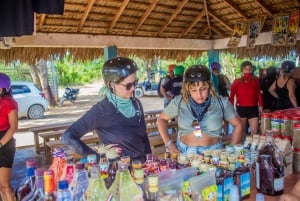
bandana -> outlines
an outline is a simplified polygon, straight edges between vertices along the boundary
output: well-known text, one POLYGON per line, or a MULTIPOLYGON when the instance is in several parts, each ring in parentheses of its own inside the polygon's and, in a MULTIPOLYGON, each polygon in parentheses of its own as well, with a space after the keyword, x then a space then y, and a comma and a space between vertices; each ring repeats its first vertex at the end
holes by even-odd
POLYGON ((196 103, 190 96, 189 99, 189 104, 190 104, 193 115, 199 122, 202 120, 205 114, 208 110, 209 105, 210 107, 211 100, 211 96, 210 96, 205 100, 206 101, 200 104, 196 103))

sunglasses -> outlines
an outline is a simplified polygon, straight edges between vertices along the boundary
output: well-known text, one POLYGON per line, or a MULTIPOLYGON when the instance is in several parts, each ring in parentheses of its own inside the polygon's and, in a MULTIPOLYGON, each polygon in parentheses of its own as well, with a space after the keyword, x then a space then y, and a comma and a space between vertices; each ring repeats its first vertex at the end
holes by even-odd
POLYGON ((138 81, 138 79, 135 79, 135 81, 131 83, 123 84, 120 83, 118 84, 124 86, 127 91, 132 90, 130 89, 134 86, 135 87, 137 85, 138 81))

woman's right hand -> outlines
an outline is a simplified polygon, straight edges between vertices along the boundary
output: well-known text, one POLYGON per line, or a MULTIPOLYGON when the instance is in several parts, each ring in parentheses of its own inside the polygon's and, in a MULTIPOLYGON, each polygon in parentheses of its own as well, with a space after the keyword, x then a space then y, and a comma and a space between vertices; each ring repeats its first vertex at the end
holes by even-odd
POLYGON ((168 149, 171 154, 174 153, 180 153, 180 152, 177 147, 176 144, 172 143, 168 146, 168 149))

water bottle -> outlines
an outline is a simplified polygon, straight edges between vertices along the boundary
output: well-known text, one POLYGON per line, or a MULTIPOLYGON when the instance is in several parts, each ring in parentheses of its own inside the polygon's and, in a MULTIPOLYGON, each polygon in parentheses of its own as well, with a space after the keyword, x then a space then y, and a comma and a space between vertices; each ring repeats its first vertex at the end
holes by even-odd
POLYGON ((68 181, 66 180, 60 180, 58 184, 58 189, 57 194, 56 201, 72 201, 72 197, 71 192, 68 188, 68 181))
POLYGON ((264 201, 264 195, 261 193, 257 193, 256 196, 256 201, 264 201))
POLYGON ((230 187, 229 200, 232 201, 240 201, 239 190, 237 185, 233 185, 230 187))

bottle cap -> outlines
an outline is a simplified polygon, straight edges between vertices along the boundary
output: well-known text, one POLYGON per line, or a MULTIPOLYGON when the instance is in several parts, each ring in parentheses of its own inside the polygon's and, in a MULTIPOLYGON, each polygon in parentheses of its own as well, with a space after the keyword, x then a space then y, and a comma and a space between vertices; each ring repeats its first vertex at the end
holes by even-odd
POLYGON ((84 169, 85 166, 84 163, 80 162, 77 162, 75 168, 75 169, 80 170, 84 169))
POLYGON ((264 201, 264 195, 261 193, 257 193, 256 196, 256 201, 264 201))
POLYGON ((28 159, 26 162, 26 167, 28 168, 33 167, 34 169, 37 165, 37 161, 34 159, 28 159))
POLYGON ((69 188, 68 187, 68 181, 66 180, 60 180, 58 184, 58 188, 62 190, 65 189, 69 188))

